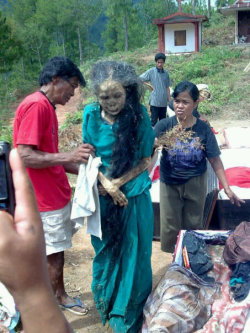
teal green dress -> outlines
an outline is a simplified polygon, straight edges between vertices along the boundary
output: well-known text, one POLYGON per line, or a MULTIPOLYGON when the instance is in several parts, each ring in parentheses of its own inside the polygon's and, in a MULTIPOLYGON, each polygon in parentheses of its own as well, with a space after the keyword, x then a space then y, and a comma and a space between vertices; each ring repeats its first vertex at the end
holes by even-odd
MULTIPOLYGON (((95 256, 93 262, 93 275, 92 290, 96 306, 101 316, 104 325, 107 319, 111 327, 115 333, 137 333, 142 325, 143 314, 143 307, 152 287, 151 257, 153 232, 153 211, 149 189, 151 185, 151 181, 148 175, 148 171, 145 171, 121 187, 128 200, 128 206, 122 210, 119 232, 119 251, 114 251, 107 223, 107 198, 100 195, 101 217, 101 222, 103 238, 92 236, 92 244, 95 250, 95 256)), ((101 170, 104 174, 108 175, 112 152, 115 139, 113 130, 117 124, 109 125, 101 116, 99 103, 85 106, 83 124, 83 142, 89 143, 95 147, 97 157, 101 157, 102 163, 101 170)), ((146 109, 142 105, 142 117, 138 132, 139 148, 134 163, 135 167, 142 158, 151 156, 154 142, 154 134, 146 109)))

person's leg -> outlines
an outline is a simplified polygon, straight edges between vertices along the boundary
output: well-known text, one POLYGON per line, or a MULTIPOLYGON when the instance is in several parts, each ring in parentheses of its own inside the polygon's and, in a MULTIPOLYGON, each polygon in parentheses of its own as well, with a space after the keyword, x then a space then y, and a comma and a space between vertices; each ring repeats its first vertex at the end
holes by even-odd
POLYGON ((204 208, 206 197, 207 179, 207 175, 206 171, 203 175, 196 177, 191 178, 185 185, 184 194, 184 199, 185 205, 184 203, 183 218, 183 229, 203 229, 203 220, 204 208))
POLYGON ((158 110, 159 108, 154 106, 150 106, 151 116, 151 123, 152 127, 155 125, 158 120, 158 110))
POLYGON ((159 111, 158 114, 159 120, 166 118, 166 107, 159 107, 159 111))
MULTIPOLYGON (((64 252, 59 252, 47 256, 47 262, 50 279, 53 290, 56 298, 57 298, 58 304, 64 306, 70 304, 75 303, 75 300, 66 293, 65 289, 63 276, 64 260, 64 252)), ((79 306, 75 305, 75 306, 71 308, 76 312, 79 312, 79 314, 85 314, 88 312, 88 308, 85 306, 79 306)))
POLYGON ((79 299, 68 296, 65 290, 63 277, 64 259, 64 251, 72 246, 72 225, 70 219, 71 205, 70 203, 63 208, 58 210, 40 213, 43 224, 45 238, 48 270, 52 287, 59 304, 64 308, 79 315, 83 315, 87 313, 88 309, 79 299))
MULTIPOLYGON (((47 265, 51 283, 55 296, 57 294, 59 279, 63 272, 64 260, 64 252, 59 252, 47 256, 47 265)), ((65 294, 65 289, 64 292, 65 294)))
POLYGON ((182 189, 183 185, 167 185, 160 181, 160 221, 161 225, 160 229, 161 247, 162 251, 167 252, 173 252, 176 242, 179 230, 182 228, 182 217, 183 207, 184 203, 182 199, 182 189))

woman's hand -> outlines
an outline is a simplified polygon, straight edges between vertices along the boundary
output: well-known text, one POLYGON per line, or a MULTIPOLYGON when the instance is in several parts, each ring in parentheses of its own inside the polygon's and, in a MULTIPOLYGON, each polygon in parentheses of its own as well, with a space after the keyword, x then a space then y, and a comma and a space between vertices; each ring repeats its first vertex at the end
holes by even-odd
POLYGON ((241 205, 241 203, 245 204, 245 201, 241 199, 232 191, 230 187, 226 188, 228 189, 224 189, 225 192, 229 199, 232 204, 236 204, 239 208, 241 205))
POLYGON ((236 204, 239 208, 241 205, 241 203, 245 203, 245 201, 237 197, 237 195, 233 192, 228 184, 228 183, 224 169, 222 162, 219 156, 212 158, 208 158, 209 162, 210 162, 212 167, 216 174, 224 190, 229 199, 232 204, 236 204))

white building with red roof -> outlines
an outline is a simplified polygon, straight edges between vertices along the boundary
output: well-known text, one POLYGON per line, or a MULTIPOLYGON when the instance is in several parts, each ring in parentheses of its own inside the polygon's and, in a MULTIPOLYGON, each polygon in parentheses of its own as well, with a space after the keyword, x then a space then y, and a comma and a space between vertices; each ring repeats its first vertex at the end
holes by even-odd
POLYGON ((201 50, 202 40, 202 22, 208 20, 207 16, 201 15, 194 15, 181 12, 181 0, 178 0, 179 4, 179 11, 173 14, 166 17, 154 19, 152 23, 158 26, 159 42, 159 52, 166 53, 181 53, 198 52, 201 50))

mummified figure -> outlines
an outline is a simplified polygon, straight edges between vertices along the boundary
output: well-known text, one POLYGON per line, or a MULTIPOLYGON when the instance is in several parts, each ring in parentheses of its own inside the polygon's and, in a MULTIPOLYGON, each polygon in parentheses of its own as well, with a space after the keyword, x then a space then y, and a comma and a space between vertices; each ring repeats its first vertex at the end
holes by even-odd
POLYGON ((150 163, 154 140, 154 133, 145 107, 140 104, 140 82, 132 66, 122 62, 106 61, 94 65, 91 77, 94 91, 99 101, 85 107, 83 125, 83 141, 94 146, 96 150, 96 156, 101 157, 102 163, 98 176, 100 183, 99 187, 101 214, 102 240, 92 235, 92 243, 96 253, 93 263, 93 277, 92 290, 97 308, 100 313, 104 324, 108 320, 110 326, 114 332, 138 332, 142 323, 142 313, 143 307, 152 287, 152 276, 150 259, 152 247, 153 227, 153 214, 151 200, 149 192, 150 182, 147 169, 150 163))

